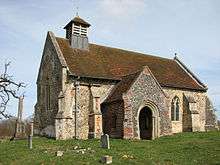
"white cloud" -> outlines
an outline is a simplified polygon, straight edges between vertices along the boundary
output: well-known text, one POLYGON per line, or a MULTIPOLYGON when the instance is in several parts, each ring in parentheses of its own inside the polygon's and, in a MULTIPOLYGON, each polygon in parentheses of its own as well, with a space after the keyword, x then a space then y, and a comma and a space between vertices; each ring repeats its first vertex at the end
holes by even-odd
POLYGON ((120 20, 130 19, 131 17, 135 17, 141 14, 144 10, 146 6, 146 3, 143 1, 145 0, 104 0, 96 2, 98 3, 98 7, 105 15, 106 16, 110 17, 113 19, 122 19, 120 20))

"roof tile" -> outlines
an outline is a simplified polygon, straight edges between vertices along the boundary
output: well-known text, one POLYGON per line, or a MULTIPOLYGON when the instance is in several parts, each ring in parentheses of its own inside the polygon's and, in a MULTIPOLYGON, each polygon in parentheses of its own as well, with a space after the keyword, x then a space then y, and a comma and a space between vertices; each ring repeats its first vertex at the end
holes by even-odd
POLYGON ((198 90, 205 91, 206 89, 202 86, 197 83, 190 75, 183 70, 175 60, 153 56, 130 51, 119 49, 102 46, 94 44, 89 44, 89 51, 85 50, 75 49, 71 48, 68 40, 63 38, 56 38, 65 59, 69 68, 71 73, 78 76, 92 77, 96 78, 113 79, 117 80, 122 78, 123 76, 134 73, 141 69, 142 67, 147 65, 150 69, 157 80, 162 87, 173 87, 178 88, 198 90))

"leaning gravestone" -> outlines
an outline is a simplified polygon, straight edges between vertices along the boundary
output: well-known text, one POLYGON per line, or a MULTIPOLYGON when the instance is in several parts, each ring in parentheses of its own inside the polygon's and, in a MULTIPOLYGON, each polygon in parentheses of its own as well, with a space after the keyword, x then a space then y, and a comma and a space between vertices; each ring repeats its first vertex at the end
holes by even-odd
POLYGON ((101 147, 103 148, 110 149, 109 136, 110 135, 105 134, 101 136, 101 147))

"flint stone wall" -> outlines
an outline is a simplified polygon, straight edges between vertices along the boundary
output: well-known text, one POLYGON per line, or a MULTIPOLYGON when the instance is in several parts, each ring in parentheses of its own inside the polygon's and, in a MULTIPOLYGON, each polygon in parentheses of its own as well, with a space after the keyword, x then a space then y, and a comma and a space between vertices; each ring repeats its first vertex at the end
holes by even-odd
POLYGON ((34 127, 35 131, 33 132, 36 132, 41 135, 49 136, 50 137, 54 137, 55 135, 55 131, 54 125, 55 127, 55 121, 54 119, 58 111, 58 96, 60 92, 62 89, 62 67, 59 60, 54 47, 52 43, 51 38, 47 36, 47 37, 43 54, 41 65, 39 72, 39 76, 37 82, 37 102, 35 106, 35 110, 34 127))
POLYGON ((155 109, 152 109, 155 119, 153 139, 154 138, 164 135, 171 135, 171 123, 170 119, 165 95, 157 82, 148 69, 149 68, 144 68, 144 70, 137 76, 129 90, 122 95, 122 100, 118 100, 105 104, 103 108, 105 113, 104 114, 104 124, 106 121, 104 132, 110 134, 110 137, 122 137, 125 139, 139 139, 139 111, 150 102, 155 105, 155 109), (112 114, 116 114, 117 118, 116 123, 116 127, 112 129, 112 122, 114 122, 112 118, 112 114))
POLYGON ((167 101, 169 110, 169 117, 171 120, 171 105, 172 99, 176 96, 180 99, 179 120, 180 121, 172 121, 172 132, 175 133, 187 131, 192 131, 193 123, 191 122, 197 123, 196 130, 199 131, 203 131, 205 130, 206 116, 206 99, 207 97, 205 92, 193 91, 186 90, 182 90, 170 88, 163 88, 164 92, 166 93, 168 97, 167 101), (192 97, 195 101, 196 111, 198 112, 198 116, 200 117, 195 117, 193 121, 192 120, 192 114, 189 109, 189 104, 187 100, 184 96, 188 96, 192 97))
MULTIPOLYGON (((93 98, 96 97, 100 97, 101 102, 104 100, 109 93, 111 89, 114 85, 114 83, 99 82, 95 82, 87 79, 84 79, 79 81, 78 91, 77 93, 75 92, 76 88, 74 86, 72 81, 68 84, 66 90, 62 99, 62 101, 60 101, 61 107, 58 113, 62 115, 57 115, 56 124, 56 136, 60 139, 66 139, 73 138, 75 135, 75 93, 77 96, 77 122, 76 120, 77 126, 77 133, 76 131, 77 138, 82 139, 87 139, 89 136, 89 122, 92 123, 89 120, 89 115, 94 114, 101 114, 101 112, 94 112, 93 107, 93 98), (66 108, 62 108, 62 106, 64 107, 66 108)), ((96 123, 93 123, 93 127, 94 125, 96 123)))
MULTIPOLYGON (((171 133, 171 124, 169 116, 169 113, 167 105, 166 98, 162 90, 159 85, 156 81, 155 79, 147 68, 144 68, 143 72, 141 73, 134 83, 130 89, 126 94, 125 99, 126 97, 128 102, 129 101, 127 106, 131 106, 132 112, 133 113, 129 116, 132 116, 132 120, 128 118, 129 125, 133 125, 133 128, 132 127, 131 130, 133 129, 133 134, 133 138, 139 138, 139 123, 138 119, 140 108, 143 105, 149 101, 155 104, 159 113, 158 119, 156 125, 159 125, 158 136, 166 135, 170 135, 171 133)), ((126 108, 125 106, 125 110, 126 112, 126 108)))

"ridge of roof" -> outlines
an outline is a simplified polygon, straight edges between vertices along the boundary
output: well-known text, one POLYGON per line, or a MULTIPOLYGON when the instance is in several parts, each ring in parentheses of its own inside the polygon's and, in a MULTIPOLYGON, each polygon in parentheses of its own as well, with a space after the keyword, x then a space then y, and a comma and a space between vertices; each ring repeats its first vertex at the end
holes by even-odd
POLYGON ((84 50, 73 48, 70 45, 68 40, 60 37, 56 37, 57 41, 67 63, 68 67, 73 75, 89 77, 96 78, 100 78, 112 80, 120 80, 123 76, 131 74, 135 72, 142 67, 147 65, 156 79, 162 87, 166 87, 192 90, 205 91, 204 87, 198 84, 177 62, 172 59, 165 58, 146 54, 141 53, 117 48, 90 43, 89 46, 89 50, 84 50))
MULTIPOLYGON (((168 60, 172 61, 173 59, 168 58, 159 56, 157 55, 148 54, 142 53, 138 51, 133 51, 123 48, 114 47, 98 44, 94 43, 90 43, 88 44, 92 46, 104 47, 102 48, 112 49, 120 51, 122 51, 130 53, 135 53, 136 55, 145 56, 149 56, 155 58, 161 59, 164 60, 168 60)), ((56 38, 64 40, 69 41, 68 39, 61 37, 56 37, 56 38)), ((76 48, 71 48, 74 50, 76 50, 85 51, 77 48, 76 48)), ((87 51, 89 50, 84 50, 87 51)))
POLYGON ((112 90, 109 95, 105 100, 104 103, 109 103, 120 100, 123 100, 123 95, 127 93, 131 88, 134 84, 139 78, 146 69, 148 69, 147 70, 149 74, 152 78, 153 80, 159 87, 160 92, 167 98, 168 97, 161 87, 159 83, 153 74, 148 66, 146 65, 147 66, 143 66, 142 68, 135 72, 127 75, 123 76, 121 81, 116 84, 114 88, 112 90))
POLYGON ((123 97, 123 94, 127 92, 130 88, 141 73, 141 70, 140 70, 136 72, 122 77, 121 81, 116 84, 113 88, 108 96, 104 101, 103 103, 108 103, 120 100, 123 100, 122 95, 123 97))
POLYGON ((195 80, 198 84, 199 85, 205 89, 206 90, 208 90, 207 86, 203 83, 202 82, 188 67, 176 56, 175 55, 174 60, 177 64, 178 62, 178 66, 179 64, 184 70, 185 71, 195 80))
POLYGON ((121 79, 131 76, 135 75, 139 73, 140 74, 141 73, 143 69, 138 69, 137 71, 123 75, 121 78, 121 79))

